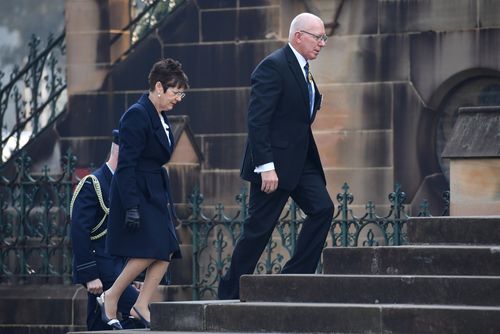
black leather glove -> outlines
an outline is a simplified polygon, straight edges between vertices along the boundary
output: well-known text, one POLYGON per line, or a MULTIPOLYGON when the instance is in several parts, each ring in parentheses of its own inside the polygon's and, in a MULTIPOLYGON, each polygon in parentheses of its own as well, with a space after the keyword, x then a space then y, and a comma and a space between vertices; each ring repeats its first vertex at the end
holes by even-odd
POLYGON ((125 225, 127 229, 131 232, 134 232, 139 229, 140 225, 140 216, 138 207, 133 207, 133 208, 126 210, 125 219, 125 225))

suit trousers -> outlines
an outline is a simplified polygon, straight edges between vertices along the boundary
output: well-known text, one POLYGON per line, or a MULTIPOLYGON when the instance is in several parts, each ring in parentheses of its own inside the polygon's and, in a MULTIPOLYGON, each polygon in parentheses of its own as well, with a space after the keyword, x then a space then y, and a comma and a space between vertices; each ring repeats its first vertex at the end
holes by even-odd
POLYGON ((249 215, 244 224, 243 233, 236 244, 233 252, 230 266, 225 276, 220 279, 218 294, 218 299, 239 299, 239 280, 241 275, 252 274, 261 255, 269 240, 289 197, 293 199, 307 216, 300 231, 294 254, 284 266, 281 272, 285 274, 299 273, 301 274, 314 273, 316 269, 330 228, 333 215, 334 207, 318 168, 309 158, 306 162, 298 184, 292 191, 284 190, 279 188, 271 194, 266 194, 260 190, 260 184, 251 183, 250 187, 249 210, 249 215))

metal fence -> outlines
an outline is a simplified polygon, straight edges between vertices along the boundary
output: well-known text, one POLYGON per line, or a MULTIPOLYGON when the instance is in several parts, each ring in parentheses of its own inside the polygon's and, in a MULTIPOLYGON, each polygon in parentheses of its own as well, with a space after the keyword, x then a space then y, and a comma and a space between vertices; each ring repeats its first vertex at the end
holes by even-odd
MULTIPOLYGON (((78 181, 74 173, 76 158, 69 150, 62 160, 62 174, 54 177, 46 167, 36 174, 30 170, 31 159, 23 153, 16 160, 16 172, 8 179, 0 169, 0 283, 32 284, 49 283, 60 283, 67 284, 71 282, 71 243, 69 237, 69 212, 72 190, 78 181)), ((192 214, 182 221, 182 227, 191 231, 193 251, 192 285, 193 289, 193 299, 214 299, 219 278, 229 266, 232 250, 244 227, 244 222, 248 215, 248 196, 246 188, 236 196, 237 209, 232 215, 227 213, 223 204, 208 206, 203 205, 203 195, 196 189, 188 199, 192 214)), ((336 212, 333 218, 329 237, 325 246, 330 247, 392 245, 406 244, 405 225, 409 218, 404 203, 407 197, 398 184, 388 197, 388 212, 384 215, 378 215, 372 202, 367 202, 363 216, 356 216, 352 209, 354 198, 346 182, 336 197, 336 212)), ((290 201, 283 212, 274 232, 255 270, 257 274, 278 273, 294 251, 304 215, 294 202, 290 201)), ((423 202, 419 216, 430 216, 428 206, 423 202)), ((448 206, 449 193, 445 193, 445 214, 448 206)), ((318 272, 323 270, 320 262, 318 272)))
MULTIPOLYGON (((229 267, 232 251, 236 242, 243 231, 245 219, 248 215, 247 201, 248 197, 247 190, 243 189, 236 197, 236 202, 239 208, 235 214, 231 216, 225 213, 224 205, 219 204, 214 207, 210 215, 203 212, 203 195, 197 190, 190 196, 190 206, 192 210, 192 215, 182 223, 191 230, 193 239, 193 299, 215 299, 219 279, 229 267)), ((353 211, 352 206, 354 199, 348 184, 344 183, 342 190, 336 197, 336 212, 333 218, 329 236, 324 247, 334 247, 379 246, 384 245, 395 246, 407 243, 405 228, 405 224, 410 218, 405 208, 406 195, 401 189, 400 185, 396 183, 394 191, 388 195, 389 209, 387 215, 378 215, 372 202, 368 202, 365 207, 365 213, 361 216, 356 216, 353 211)), ((255 269, 255 274, 266 274, 279 273, 286 262, 294 252, 299 232, 305 216, 294 202, 290 201, 285 208, 267 245, 255 269)), ((423 201, 418 216, 431 216, 427 201, 423 201)), ((443 197, 445 208, 441 215, 447 215, 449 204, 449 192, 444 192, 443 197)), ((322 263, 320 262, 317 269, 318 274, 322 272, 322 263)))
POLYGON ((69 236, 69 207, 73 188, 75 184, 74 177, 75 156, 68 152, 63 159, 63 175, 51 176, 49 169, 45 167, 38 175, 30 171, 31 159, 23 153, 16 160, 16 173, 9 179, 0 172, 0 282, 5 283, 30 284, 41 283, 71 283, 71 252, 69 236))
POLYGON ((29 44, 29 54, 27 64, 21 69, 16 66, 8 79, 7 83, 3 84, 4 73, 0 70, 0 145, 1 149, 0 156, 0 165, 16 154, 28 142, 53 123, 64 110, 67 102, 66 85, 66 79, 64 73, 65 61, 65 44, 64 33, 55 38, 50 34, 46 47, 40 50, 41 42, 39 37, 33 35, 29 44))

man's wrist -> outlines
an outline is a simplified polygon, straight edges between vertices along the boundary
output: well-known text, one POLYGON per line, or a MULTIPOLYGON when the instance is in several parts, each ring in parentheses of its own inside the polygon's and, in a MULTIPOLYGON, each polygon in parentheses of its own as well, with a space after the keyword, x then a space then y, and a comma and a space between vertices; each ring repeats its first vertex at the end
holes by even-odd
POLYGON ((271 170, 275 170, 275 167, 273 162, 270 162, 265 164, 257 166, 254 170, 255 173, 259 173, 266 172, 271 170))

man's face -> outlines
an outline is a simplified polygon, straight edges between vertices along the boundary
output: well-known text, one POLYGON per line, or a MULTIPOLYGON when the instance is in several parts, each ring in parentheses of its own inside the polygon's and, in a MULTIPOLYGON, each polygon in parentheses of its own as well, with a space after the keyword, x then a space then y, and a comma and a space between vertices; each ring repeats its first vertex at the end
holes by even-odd
POLYGON ((307 29, 304 29, 296 33, 296 37, 297 41, 298 49, 297 51, 308 60, 312 60, 316 58, 321 50, 326 44, 322 37, 325 35, 325 31, 324 26, 322 22, 318 20, 314 20, 307 25, 307 29))

